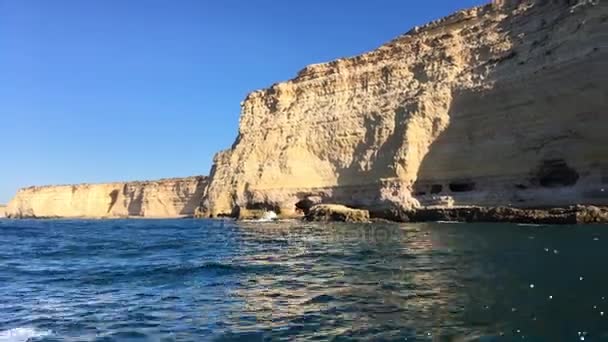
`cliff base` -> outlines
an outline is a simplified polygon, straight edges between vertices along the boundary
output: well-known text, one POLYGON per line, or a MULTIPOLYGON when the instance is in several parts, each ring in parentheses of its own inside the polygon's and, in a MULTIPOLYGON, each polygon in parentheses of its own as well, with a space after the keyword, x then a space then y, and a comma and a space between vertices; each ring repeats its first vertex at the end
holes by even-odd
POLYGON ((563 208, 530 209, 505 207, 479 207, 433 208, 425 208, 399 213, 401 214, 385 217, 396 221, 407 222, 431 222, 444 221, 467 222, 502 222, 532 224, 579 224, 608 223, 608 208, 604 207, 579 205, 563 208))
POLYGON ((306 216, 307 221, 320 221, 327 222, 331 221, 344 222, 369 222, 370 218, 369 212, 366 210, 354 209, 342 205, 330 204, 321 204, 311 207, 306 216))

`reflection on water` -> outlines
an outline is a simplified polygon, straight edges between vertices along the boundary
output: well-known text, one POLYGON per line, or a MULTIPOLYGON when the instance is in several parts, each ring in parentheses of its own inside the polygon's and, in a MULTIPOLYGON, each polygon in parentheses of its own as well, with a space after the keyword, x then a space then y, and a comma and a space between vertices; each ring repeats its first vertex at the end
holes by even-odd
POLYGON ((191 341, 208 340, 229 341, 304 340, 513 341, 608 340, 608 280, 603 263, 608 255, 606 226, 567 227, 521 226, 506 224, 330 224, 304 224, 300 222, 249 223, 185 220, 145 221, 4 221, 0 222, 0 290, 0 337, 23 331, 43 332, 31 340, 178 340, 191 341))

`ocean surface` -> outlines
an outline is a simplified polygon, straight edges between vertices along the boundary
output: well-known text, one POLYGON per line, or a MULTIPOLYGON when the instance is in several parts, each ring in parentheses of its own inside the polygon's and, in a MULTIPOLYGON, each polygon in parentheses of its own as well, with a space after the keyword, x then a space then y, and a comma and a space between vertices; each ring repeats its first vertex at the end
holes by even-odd
POLYGON ((16 221, 0 219, 0 341, 378 341, 608 341, 608 226, 528 226, 508 224, 305 224, 300 222, 254 223, 190 220, 16 221))

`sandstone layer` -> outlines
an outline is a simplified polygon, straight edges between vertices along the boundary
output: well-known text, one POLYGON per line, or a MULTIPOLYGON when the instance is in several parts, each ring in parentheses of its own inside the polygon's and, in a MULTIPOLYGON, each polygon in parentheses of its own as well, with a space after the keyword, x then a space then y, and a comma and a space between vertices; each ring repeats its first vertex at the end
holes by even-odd
POLYGON ((605 2, 585 0, 537 0, 533 1, 502 1, 463 11, 411 31, 371 52, 358 56, 306 67, 293 79, 250 94, 243 103, 238 136, 231 148, 216 155, 209 186, 199 213, 208 217, 237 215, 240 210, 273 209, 283 217, 298 215, 308 203, 340 203, 351 207, 369 209, 374 216, 388 216, 417 208, 466 206, 540 208, 581 204, 608 205, 608 7, 605 2))
POLYGON ((202 198, 208 182, 207 178, 202 176, 184 178, 166 179, 154 181, 50 186, 32 187, 21 189, 7 206, 6 213, 8 217, 17 218, 50 218, 54 217, 69 218, 115 218, 126 217, 171 218, 193 216, 202 198))

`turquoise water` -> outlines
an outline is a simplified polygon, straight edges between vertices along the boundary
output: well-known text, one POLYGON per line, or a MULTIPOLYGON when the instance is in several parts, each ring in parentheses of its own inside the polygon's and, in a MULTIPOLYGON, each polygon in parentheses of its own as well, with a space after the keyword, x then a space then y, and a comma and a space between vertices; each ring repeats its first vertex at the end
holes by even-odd
POLYGON ((608 341, 608 226, 557 227, 498 224, 375 224, 371 225, 280 223, 242 223, 192 220, 24 221, 0 220, 0 341, 218 341, 324 341, 522 341, 608 341))

